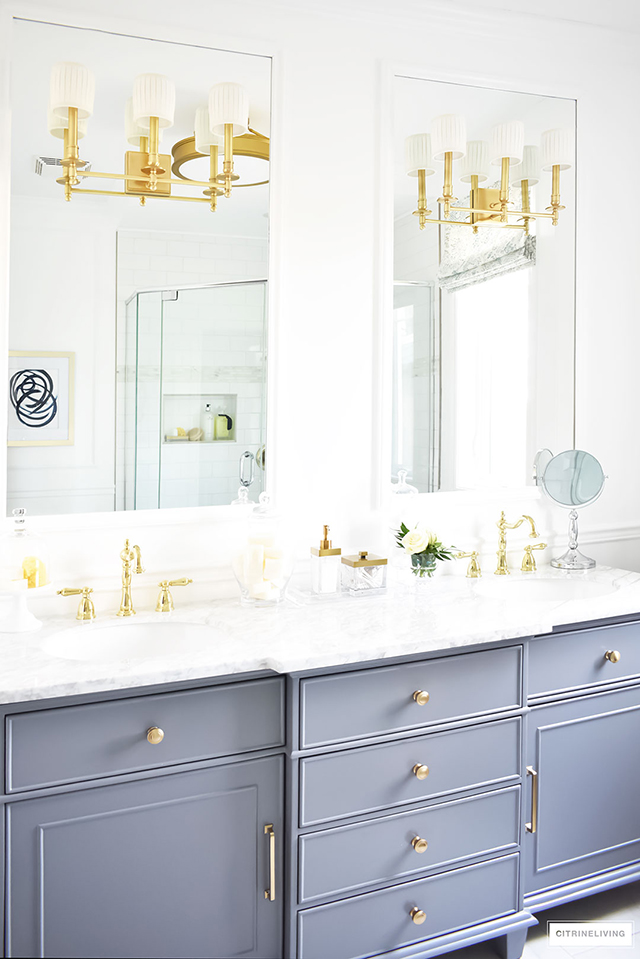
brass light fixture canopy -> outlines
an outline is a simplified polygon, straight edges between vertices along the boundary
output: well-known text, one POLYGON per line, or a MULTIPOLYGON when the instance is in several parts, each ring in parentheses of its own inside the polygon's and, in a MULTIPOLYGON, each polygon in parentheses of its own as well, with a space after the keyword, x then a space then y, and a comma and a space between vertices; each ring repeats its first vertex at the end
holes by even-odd
MULTIPOLYGON (((233 155, 251 157, 269 162, 270 150, 270 143, 269 138, 249 128, 249 132, 240 136, 233 138, 233 155)), ((206 157, 206 155, 197 151, 195 145, 195 134, 177 142, 172 148, 173 163, 171 168, 173 174, 188 183, 197 181, 193 181, 182 172, 182 167, 190 161, 206 157)), ((234 188, 264 185, 269 183, 268 179, 244 183, 235 183, 234 188)))

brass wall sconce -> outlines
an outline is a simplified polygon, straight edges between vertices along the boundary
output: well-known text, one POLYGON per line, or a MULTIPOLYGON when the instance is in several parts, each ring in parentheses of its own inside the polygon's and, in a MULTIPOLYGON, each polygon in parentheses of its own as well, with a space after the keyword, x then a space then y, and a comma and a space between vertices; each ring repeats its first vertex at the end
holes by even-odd
POLYGON ((574 155, 572 131, 565 129, 548 130, 542 134, 541 147, 524 143, 524 124, 520 121, 497 124, 492 130, 490 142, 476 140, 467 142, 465 117, 448 113, 432 120, 430 134, 415 134, 405 139, 405 164, 407 175, 418 178, 418 206, 413 215, 418 217, 420 230, 429 222, 470 226, 476 235, 481 227, 523 230, 528 236, 531 220, 549 218, 554 226, 558 224, 560 211, 564 209, 560 202, 560 173, 573 165, 574 155), (434 162, 444 162, 442 194, 437 201, 442 207, 444 219, 433 217, 427 201, 427 178, 436 172, 434 162), (541 171, 551 172, 551 192, 550 203, 545 212, 533 212, 530 205, 530 189, 540 182, 541 171), (460 161, 459 179, 470 187, 469 207, 456 206, 453 182, 454 161, 460 161), (479 186, 489 179, 492 165, 500 167, 500 188, 494 189, 479 186), (521 189, 521 209, 511 209, 510 186, 521 189), (468 214, 464 219, 451 219, 451 213, 468 214))
POLYGON ((175 84, 162 74, 140 74, 134 81, 133 94, 125 106, 125 136, 129 144, 138 149, 125 152, 124 173, 95 172, 79 154, 79 141, 86 133, 88 119, 93 111, 95 80, 92 72, 82 64, 63 62, 54 65, 51 76, 49 110, 49 132, 64 141, 64 153, 61 162, 63 176, 56 181, 64 187, 65 200, 70 200, 74 194, 138 197, 143 207, 149 197, 208 204, 212 212, 216 211, 218 196, 231 197, 233 187, 257 186, 268 182, 268 178, 251 183, 237 183, 239 177, 234 166, 234 157, 243 156, 269 161, 269 139, 249 127, 249 105, 246 90, 237 83, 218 83, 211 88, 207 105, 196 110, 193 136, 177 141, 170 154, 160 153, 162 131, 173 126, 175 110, 175 84), (209 157, 209 180, 192 179, 181 169, 188 161, 209 157), (91 189, 80 185, 85 178, 123 180, 123 190, 91 189), (202 187, 202 196, 175 194, 174 187, 202 187), (223 156, 222 171, 219 171, 219 152, 223 156))

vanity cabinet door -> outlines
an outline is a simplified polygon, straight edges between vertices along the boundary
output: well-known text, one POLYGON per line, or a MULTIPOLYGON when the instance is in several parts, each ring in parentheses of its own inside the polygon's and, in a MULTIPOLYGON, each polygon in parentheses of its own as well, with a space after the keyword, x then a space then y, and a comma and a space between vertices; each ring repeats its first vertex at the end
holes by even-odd
POLYGON ((269 758, 15 802, 7 806, 8 869, 7 955, 14 957, 144 957, 148 959, 159 957, 260 957, 274 959, 282 954, 282 757, 269 758), (273 823, 276 837, 276 899, 272 902, 264 896, 270 880, 270 841, 264 826, 273 823))
POLYGON ((524 856, 525 895, 634 861, 640 857, 640 769, 636 754, 640 733, 640 688, 622 691, 586 696, 574 701, 533 708, 528 716, 526 762, 538 776, 527 775, 525 787, 525 816, 536 832, 525 831, 524 856), (537 789, 537 823, 533 811, 537 789))

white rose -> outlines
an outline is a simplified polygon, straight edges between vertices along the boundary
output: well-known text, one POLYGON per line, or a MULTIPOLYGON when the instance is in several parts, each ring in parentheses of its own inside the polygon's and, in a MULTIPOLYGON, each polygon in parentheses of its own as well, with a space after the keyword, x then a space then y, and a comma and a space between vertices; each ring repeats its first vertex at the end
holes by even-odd
POLYGON ((416 528, 425 538, 428 546, 432 546, 439 539, 436 533, 424 526, 418 525, 416 528))
POLYGON ((401 543, 406 552, 410 554, 419 553, 425 550, 428 544, 428 536, 425 536, 421 530, 415 529, 405 534, 402 538, 401 543))

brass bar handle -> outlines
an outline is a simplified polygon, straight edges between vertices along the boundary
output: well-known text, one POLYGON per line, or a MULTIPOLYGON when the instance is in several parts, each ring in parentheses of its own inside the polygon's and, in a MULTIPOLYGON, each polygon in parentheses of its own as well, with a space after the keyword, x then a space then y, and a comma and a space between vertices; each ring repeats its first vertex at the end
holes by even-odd
POLYGON ((539 783, 538 772, 531 766, 526 767, 527 774, 532 777, 532 789, 531 812, 531 822, 525 824, 526 831, 533 834, 537 832, 538 808, 538 795, 539 783))
POLYGON ((616 663, 620 661, 621 655, 619 651, 615 650, 607 650, 605 654, 605 659, 612 663, 616 663))
POLYGON ((267 824, 264 828, 264 834, 268 836, 269 840, 269 888, 264 891, 264 898, 272 902, 276 900, 275 881, 276 883, 275 874, 276 840, 274 828, 273 824, 267 824))

